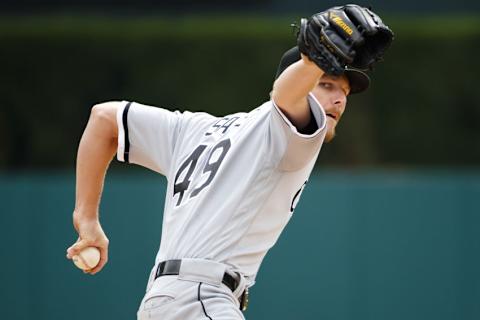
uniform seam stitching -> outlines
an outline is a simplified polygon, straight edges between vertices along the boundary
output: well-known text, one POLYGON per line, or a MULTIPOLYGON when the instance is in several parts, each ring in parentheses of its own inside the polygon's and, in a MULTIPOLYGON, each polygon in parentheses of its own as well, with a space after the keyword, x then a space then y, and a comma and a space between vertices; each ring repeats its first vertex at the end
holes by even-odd
MULTIPOLYGON (((262 172, 263 171, 269 166, 271 166, 275 169, 276 164, 272 161, 273 162, 265 162, 263 168, 262 172)), ((243 238, 243 235, 233 246, 232 251, 236 251, 235 250, 241 242, 243 238)), ((256 218, 256 214, 255 213, 254 217, 249 225, 245 230, 245 235, 249 231, 253 222, 256 218)), ((236 206, 237 210, 233 210, 230 215, 230 218, 240 211, 237 209, 241 207, 240 206, 240 205, 236 206)), ((273 174, 275 174, 274 169, 272 172, 267 178, 268 182, 270 180, 273 174)), ((264 135, 268 135, 268 126, 265 130, 264 135)), ((267 155, 268 153, 266 149, 263 149, 263 154, 267 155)), ((253 181, 258 181, 259 177, 258 176, 253 179, 253 181)), ((219 233, 216 239, 218 239, 221 235, 221 233, 219 233)), ((239 203, 243 200, 239 199, 239 203)), ((221 263, 225 263, 224 259, 221 263)), ((268 159, 268 157, 263 157, 268 159)), ((268 117, 271 115, 267 115, 268 117)), ((258 198, 258 196, 255 197, 258 198)))
POLYGON ((201 300, 200 291, 202 283, 203 282, 200 282, 198 287, 198 291, 197 296, 198 300, 201 304, 203 311, 206 317, 210 319, 210 320, 214 320, 207 314, 203 301, 201 300))
MULTIPOLYGON (((251 229, 254 223, 258 218, 258 212, 262 211, 266 204, 266 201, 263 201, 263 203, 261 207, 257 209, 255 214, 254 214, 252 219, 249 225, 246 229, 244 234, 248 233, 251 229)), ((276 179, 275 186, 277 182, 278 184, 278 177, 279 173, 278 170, 274 169, 271 173, 266 180, 266 181, 270 182, 266 185, 269 185, 273 178, 274 182, 276 179)), ((264 196, 264 200, 269 198, 274 191, 276 187, 273 187, 268 194, 264 196)), ((234 252, 237 247, 242 242, 243 238, 242 238, 233 246, 233 250, 234 252)), ((261 263, 263 261, 260 261, 260 265, 261 263)))

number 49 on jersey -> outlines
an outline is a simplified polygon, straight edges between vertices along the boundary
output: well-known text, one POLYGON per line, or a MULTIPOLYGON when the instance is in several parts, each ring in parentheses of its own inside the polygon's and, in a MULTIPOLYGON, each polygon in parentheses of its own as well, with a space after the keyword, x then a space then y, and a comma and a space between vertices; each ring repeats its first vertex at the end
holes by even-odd
POLYGON ((207 145, 200 145, 189 155, 176 172, 174 184, 173 197, 179 194, 177 202, 175 206, 180 206, 185 197, 192 198, 196 196, 213 181, 220 166, 231 146, 230 139, 226 139, 217 143, 210 151, 207 160, 200 176, 202 178, 205 174, 209 175, 203 184, 197 186, 197 185, 189 189, 192 183, 191 178, 196 169, 197 165, 199 159, 207 148, 207 145), (220 151, 220 155, 212 161, 212 156, 220 151), (178 181, 185 171, 186 173, 181 181, 178 181))

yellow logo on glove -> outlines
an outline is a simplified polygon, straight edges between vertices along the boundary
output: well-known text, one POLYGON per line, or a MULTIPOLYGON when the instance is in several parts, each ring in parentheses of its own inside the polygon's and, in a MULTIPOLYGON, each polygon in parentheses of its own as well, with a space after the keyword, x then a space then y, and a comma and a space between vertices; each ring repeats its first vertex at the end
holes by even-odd
POLYGON ((335 23, 343 30, 349 35, 352 35, 353 31, 342 19, 341 17, 333 13, 330 13, 330 19, 335 23))

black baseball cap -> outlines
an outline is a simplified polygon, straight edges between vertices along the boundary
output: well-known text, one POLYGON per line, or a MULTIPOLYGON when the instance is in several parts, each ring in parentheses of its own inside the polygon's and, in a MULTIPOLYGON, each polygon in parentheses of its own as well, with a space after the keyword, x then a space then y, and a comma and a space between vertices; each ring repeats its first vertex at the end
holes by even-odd
MULTIPOLYGON (((350 94, 360 93, 368 89, 370 83, 370 79, 368 75, 360 70, 352 68, 347 67, 345 70, 345 75, 349 81, 350 87, 350 94)), ((284 53, 280 61, 275 78, 276 80, 284 70, 289 66, 297 61, 301 59, 301 55, 297 46, 295 46, 284 53)))

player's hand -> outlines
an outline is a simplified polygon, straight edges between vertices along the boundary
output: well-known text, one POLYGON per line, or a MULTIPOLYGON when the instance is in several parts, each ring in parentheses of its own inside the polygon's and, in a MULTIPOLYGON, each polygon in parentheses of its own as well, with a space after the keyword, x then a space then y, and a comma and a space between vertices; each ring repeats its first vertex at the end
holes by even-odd
POLYGON ((299 50, 313 61, 327 74, 336 75, 343 74, 346 66, 362 69, 372 68, 376 62, 382 60, 384 53, 389 47, 393 39, 393 32, 383 22, 379 16, 367 8, 352 4, 332 8, 316 14, 307 19, 301 19, 297 39, 299 50))
POLYGON ((67 249, 67 258, 70 259, 77 254, 83 249, 90 246, 97 247, 100 251, 100 261, 96 267, 85 272, 93 275, 99 272, 104 267, 108 260, 108 251, 109 241, 104 232, 97 218, 85 218, 78 212, 74 212, 73 217, 73 223, 79 237, 75 244, 67 249))

